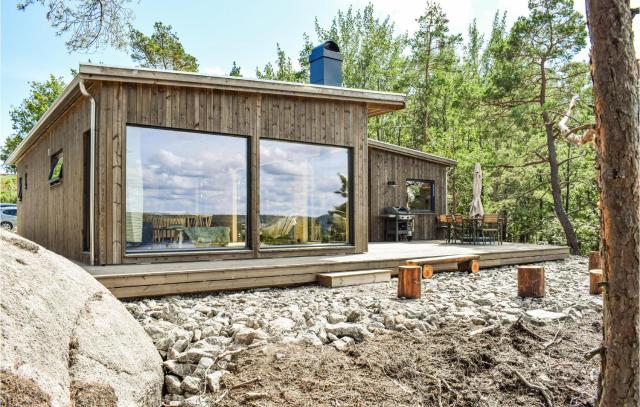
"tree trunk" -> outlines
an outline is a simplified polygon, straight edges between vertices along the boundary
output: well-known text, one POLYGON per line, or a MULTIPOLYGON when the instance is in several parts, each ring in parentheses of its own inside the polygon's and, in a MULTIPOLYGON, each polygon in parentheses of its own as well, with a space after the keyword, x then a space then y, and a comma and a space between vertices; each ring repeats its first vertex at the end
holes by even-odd
POLYGON ((545 110, 542 114, 545 124, 545 128, 547 139, 548 155, 550 170, 550 179, 554 210, 559 221, 564 231, 566 237, 567 243, 570 248, 571 254, 580 254, 580 248, 574 228, 564 208, 562 200, 561 188, 559 170, 559 165, 557 159, 557 155, 554 138, 553 125, 549 121, 548 113, 545 110))
POLYGON ((632 42, 632 15, 628 0, 587 0, 587 13, 592 47, 591 56, 593 87, 595 96, 597 136, 596 140, 600 158, 600 179, 602 214, 602 257, 604 269, 604 314, 603 318, 604 348, 602 359, 600 406, 636 406, 640 405, 640 216, 640 111, 638 82, 640 76, 632 42))
MULTIPOLYGON (((554 210, 559 221, 564 231, 571 254, 579 254, 580 250, 579 243, 572 224, 563 206, 560 181, 559 168, 555 143, 553 125, 547 111, 543 109, 542 114, 546 134, 548 153, 548 158, 550 169, 550 179, 554 210)), ((544 108, 546 101, 546 89, 547 83, 545 61, 544 57, 540 62, 540 69, 541 79, 539 101, 540 106, 544 108)))

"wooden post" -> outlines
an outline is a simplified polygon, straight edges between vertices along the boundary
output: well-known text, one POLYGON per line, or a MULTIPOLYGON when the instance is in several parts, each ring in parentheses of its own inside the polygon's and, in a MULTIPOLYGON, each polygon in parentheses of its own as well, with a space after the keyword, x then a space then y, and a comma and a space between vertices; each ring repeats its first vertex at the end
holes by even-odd
POLYGON ((432 277, 433 273, 433 266, 426 264, 428 265, 424 265, 422 269, 422 278, 425 279, 429 279, 432 277))
POLYGON ((545 287, 544 268, 540 266, 518 266, 518 296, 523 297, 544 297, 545 287))
POLYGON ((398 271, 398 297, 401 298, 417 299, 421 297, 421 267, 417 265, 412 265, 408 266, 399 266, 398 271))
POLYGON ((468 261, 464 262, 458 264, 458 270, 461 271, 466 271, 472 273, 477 273, 479 270, 479 261, 475 259, 473 259, 468 261))
POLYGON ((590 271, 596 269, 602 269, 601 259, 600 254, 598 251, 593 251, 589 252, 589 266, 588 270, 590 271))
POLYGON ((601 289, 600 284, 602 280, 603 273, 601 269, 593 269, 589 271, 589 292, 593 295, 597 295, 601 294, 601 289))

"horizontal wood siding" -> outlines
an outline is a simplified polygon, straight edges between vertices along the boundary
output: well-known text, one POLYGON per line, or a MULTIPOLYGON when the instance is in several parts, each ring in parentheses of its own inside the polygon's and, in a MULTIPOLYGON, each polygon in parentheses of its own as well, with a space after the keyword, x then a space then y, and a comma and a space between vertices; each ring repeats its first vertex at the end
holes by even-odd
POLYGON ((56 253, 75 260, 82 260, 83 232, 83 133, 89 129, 90 113, 89 103, 86 98, 79 98, 43 133, 39 139, 22 157, 17 164, 17 175, 24 181, 26 173, 28 180, 28 187, 23 190, 23 199, 18 204, 18 233, 56 253), (63 181, 51 187, 48 182, 50 167, 50 155, 63 150, 63 181))
POLYGON ((417 240, 431 240, 437 238, 436 214, 444 213, 446 207, 445 184, 447 167, 443 165, 424 160, 374 148, 369 148, 369 239, 373 242, 385 241, 384 219, 379 216, 383 214, 384 208, 390 206, 407 206, 407 193, 405 185, 406 179, 422 179, 435 181, 436 199, 435 214, 417 214, 414 221, 415 228, 413 238, 417 240), (398 186, 394 187, 388 185, 388 181, 395 181, 398 186))

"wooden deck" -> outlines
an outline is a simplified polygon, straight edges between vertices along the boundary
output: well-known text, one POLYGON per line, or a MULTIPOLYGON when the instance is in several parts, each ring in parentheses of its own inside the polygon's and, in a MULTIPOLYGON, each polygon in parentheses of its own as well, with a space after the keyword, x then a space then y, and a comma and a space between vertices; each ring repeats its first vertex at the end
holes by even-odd
POLYGON ((120 298, 152 296, 250 288, 295 285, 315 282, 318 273, 390 268, 396 270, 398 265, 409 259, 448 255, 479 254, 481 268, 563 259, 570 255, 567 247, 560 246, 505 243, 501 245, 453 245, 435 241, 420 241, 409 243, 370 243, 368 252, 363 254, 330 256, 308 256, 302 257, 170 263, 103 266, 82 266, 91 274, 120 298))

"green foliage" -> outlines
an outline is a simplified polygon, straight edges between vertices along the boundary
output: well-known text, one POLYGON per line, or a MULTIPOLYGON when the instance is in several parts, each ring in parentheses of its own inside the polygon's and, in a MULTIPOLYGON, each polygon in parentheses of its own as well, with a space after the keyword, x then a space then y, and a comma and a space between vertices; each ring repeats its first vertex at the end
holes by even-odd
POLYGON ((151 36, 147 36, 138 30, 132 29, 129 35, 131 52, 131 58, 143 67, 172 70, 193 72, 197 72, 198 68, 198 63, 195 57, 185 52, 184 48, 179 39, 176 33, 172 31, 171 25, 166 25, 161 22, 154 23, 154 31, 151 36))
POLYGON ((306 79, 306 75, 301 68, 301 70, 294 70, 291 58, 287 56, 278 43, 276 46, 276 55, 277 55, 275 64, 269 62, 261 69, 256 67, 256 76, 261 79, 285 81, 288 82, 301 82, 306 79))
POLYGON ((233 61, 233 64, 229 74, 229 76, 234 77, 242 77, 241 71, 241 67, 237 65, 235 61, 233 61))
MULTIPOLYGON (((484 175, 483 202, 486 213, 501 213, 507 217, 507 233, 510 240, 524 242, 566 243, 565 235, 554 211, 549 181, 549 168, 545 130, 541 118, 541 111, 547 110, 553 123, 557 123, 566 110, 572 95, 578 94, 581 99, 571 115, 570 127, 594 121, 587 64, 573 61, 574 55, 585 47, 585 24, 570 0, 532 0, 530 15, 517 20, 513 27, 506 26, 506 13, 496 11, 491 32, 480 33, 474 20, 469 27, 465 41, 460 34, 450 33, 448 20, 438 3, 428 2, 423 13, 417 17, 418 29, 412 36, 397 32, 390 18, 376 18, 372 4, 361 10, 350 8, 337 12, 328 28, 315 24, 316 42, 305 35, 299 60, 300 72, 293 67, 291 61, 278 46, 277 65, 267 64, 260 74, 271 79, 307 81, 308 64, 306 60, 313 45, 329 39, 337 41, 343 55, 343 74, 346 87, 398 92, 408 94, 407 108, 401 111, 369 119, 369 137, 425 151, 457 160, 459 164, 449 174, 449 212, 468 213, 471 200, 474 163, 482 163, 484 175), (545 58, 545 75, 548 83, 545 104, 538 105, 541 55, 545 58)), ((594 150, 592 146, 570 146, 554 127, 563 205, 585 250, 598 246, 599 221, 594 150)))
POLYGON ((15 174, 0 174, 0 203, 16 203, 17 199, 17 182, 15 174))
MULTIPOLYGON (((12 123, 12 134, 6 137, 4 145, 0 151, 0 159, 5 162, 9 156, 23 139, 27 135, 53 102, 62 92, 65 86, 64 79, 50 75, 48 79, 42 82, 34 81, 29 83, 29 94, 18 107, 11 107, 9 113, 12 123)), ((13 170, 12 166, 7 169, 13 170)))
POLYGON ((17 9, 24 10, 35 4, 39 4, 47 8, 46 18, 55 30, 57 35, 69 34, 69 39, 64 43, 70 52, 79 51, 92 51, 109 46, 121 49, 126 48, 128 28, 133 18, 133 12, 125 6, 132 0, 87 0, 83 1, 65 0, 24 0, 17 3, 17 9))

